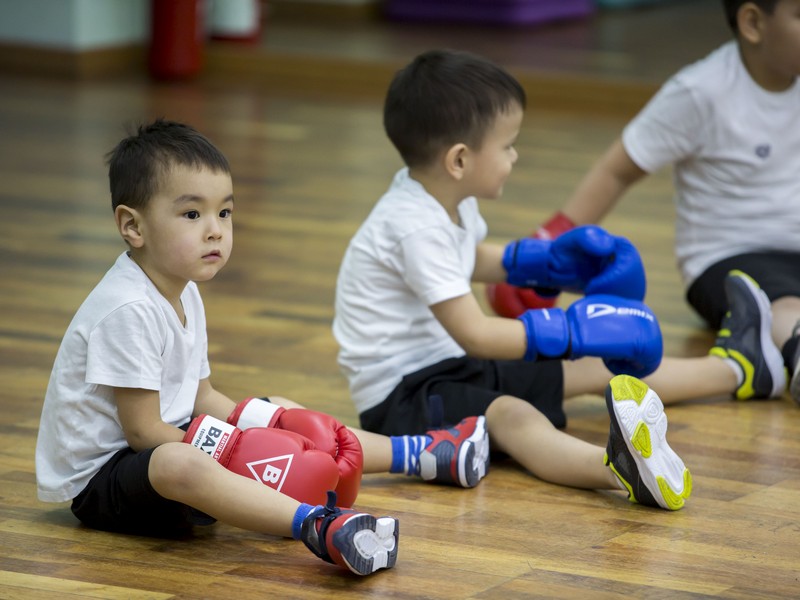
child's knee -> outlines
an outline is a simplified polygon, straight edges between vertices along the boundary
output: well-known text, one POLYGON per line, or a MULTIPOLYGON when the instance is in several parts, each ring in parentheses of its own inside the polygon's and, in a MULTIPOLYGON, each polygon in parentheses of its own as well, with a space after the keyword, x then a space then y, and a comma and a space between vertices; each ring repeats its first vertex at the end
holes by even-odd
POLYGON ((537 419, 543 417, 539 411, 528 402, 519 398, 512 396, 505 395, 497 398, 489 405, 486 412, 487 428, 490 433, 497 428, 506 428, 528 422, 532 419, 537 419))
POLYGON ((158 493, 167 497, 171 496, 170 491, 177 488, 185 490, 195 484, 200 473, 212 466, 209 461, 213 461, 213 459, 193 446, 178 442, 172 442, 161 445, 153 451, 148 469, 148 476, 153 487, 158 493))

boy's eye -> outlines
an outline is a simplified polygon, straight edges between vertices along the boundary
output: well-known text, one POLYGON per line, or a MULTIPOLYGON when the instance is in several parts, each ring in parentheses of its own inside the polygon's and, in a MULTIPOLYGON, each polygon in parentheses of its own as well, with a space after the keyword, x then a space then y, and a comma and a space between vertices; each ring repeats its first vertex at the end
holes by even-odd
POLYGON ((229 218, 232 214, 232 210, 230 209, 224 209, 220 211, 219 216, 222 218, 229 218))
POLYGON ((193 210, 186 212, 185 215, 188 219, 198 219, 200 215, 198 211, 194 210, 193 210))

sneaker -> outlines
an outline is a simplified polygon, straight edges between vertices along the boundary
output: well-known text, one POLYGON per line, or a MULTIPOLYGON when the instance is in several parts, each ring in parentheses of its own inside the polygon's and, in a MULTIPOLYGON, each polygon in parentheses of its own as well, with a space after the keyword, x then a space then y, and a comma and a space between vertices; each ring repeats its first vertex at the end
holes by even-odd
POLYGON ((680 458, 669 446, 666 440, 667 420, 662 403, 658 395, 639 379, 626 375, 619 375, 611 379, 606 391, 606 402, 610 416, 610 433, 604 461, 612 470, 627 491, 630 501, 667 510, 680 510, 691 494, 692 482, 690 473, 680 458))
POLYGON ((301 529, 301 539, 314 554, 326 561, 346 568, 359 575, 368 575, 380 569, 387 569, 395 566, 398 549, 399 523, 395 518, 387 517, 377 518, 371 515, 336 507, 336 493, 329 491, 327 505, 314 508, 303 521, 301 529))
MULTIPOLYGON (((793 365, 793 374, 790 381, 789 388, 791 397, 800 405, 800 345, 798 345, 791 360, 791 364, 793 365)), ((792 335, 794 337, 800 336, 800 320, 793 330, 792 335)))
POLYGON ((475 487, 489 470, 489 439, 484 416, 464 418, 458 425, 449 429, 432 430, 425 433, 433 439, 422 451, 419 458, 421 477, 427 481, 451 484, 467 488, 475 487))
POLYGON ((734 397, 740 400, 770 398, 782 395, 786 386, 786 376, 782 354, 772 341, 771 332, 772 319, 770 301, 754 280, 742 271, 731 270, 725 280, 725 293, 728 301, 729 311, 724 317, 714 345, 709 354, 728 360, 742 373, 741 383, 734 392, 734 397))

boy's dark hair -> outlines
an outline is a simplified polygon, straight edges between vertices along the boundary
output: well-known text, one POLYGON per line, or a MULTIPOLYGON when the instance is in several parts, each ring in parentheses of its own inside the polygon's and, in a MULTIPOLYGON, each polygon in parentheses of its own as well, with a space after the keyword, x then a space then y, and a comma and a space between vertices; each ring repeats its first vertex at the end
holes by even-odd
POLYGON ((764 13, 771 15, 774 11, 775 7, 780 0, 723 0, 723 5, 728 25, 737 36, 739 32, 738 28, 737 15, 740 8, 743 4, 750 3, 755 5, 761 9, 764 13))
POLYGON ((435 50, 420 54, 408 65, 396 73, 389 87, 384 106, 384 129, 408 167, 415 167, 429 165, 442 150, 457 143, 465 143, 474 148, 479 148, 487 132, 500 113, 507 111, 515 104, 524 109, 526 101, 525 93, 518 81, 501 67, 482 57, 466 52, 443 50, 435 50))
POLYGON ((160 118, 147 125, 140 125, 117 145, 105 158, 109 168, 109 180, 113 210, 121 204, 136 209, 142 209, 157 192, 161 179, 170 168, 177 165, 198 168, 204 167, 217 172, 230 173, 230 168, 226 158, 207 138, 188 125, 160 118))

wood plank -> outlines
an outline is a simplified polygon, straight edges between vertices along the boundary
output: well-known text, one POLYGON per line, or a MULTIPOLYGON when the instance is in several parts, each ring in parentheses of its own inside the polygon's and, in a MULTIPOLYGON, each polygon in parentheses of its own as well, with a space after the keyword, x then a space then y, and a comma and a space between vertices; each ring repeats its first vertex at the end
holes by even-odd
POLYGON ((0 571, 0 596, 10 599, 19 598, 45 598, 49 597, 72 598, 94 598, 112 600, 166 600, 175 596, 169 594, 165 594, 108 585, 100 585, 65 579, 22 574, 6 571, 0 571))

